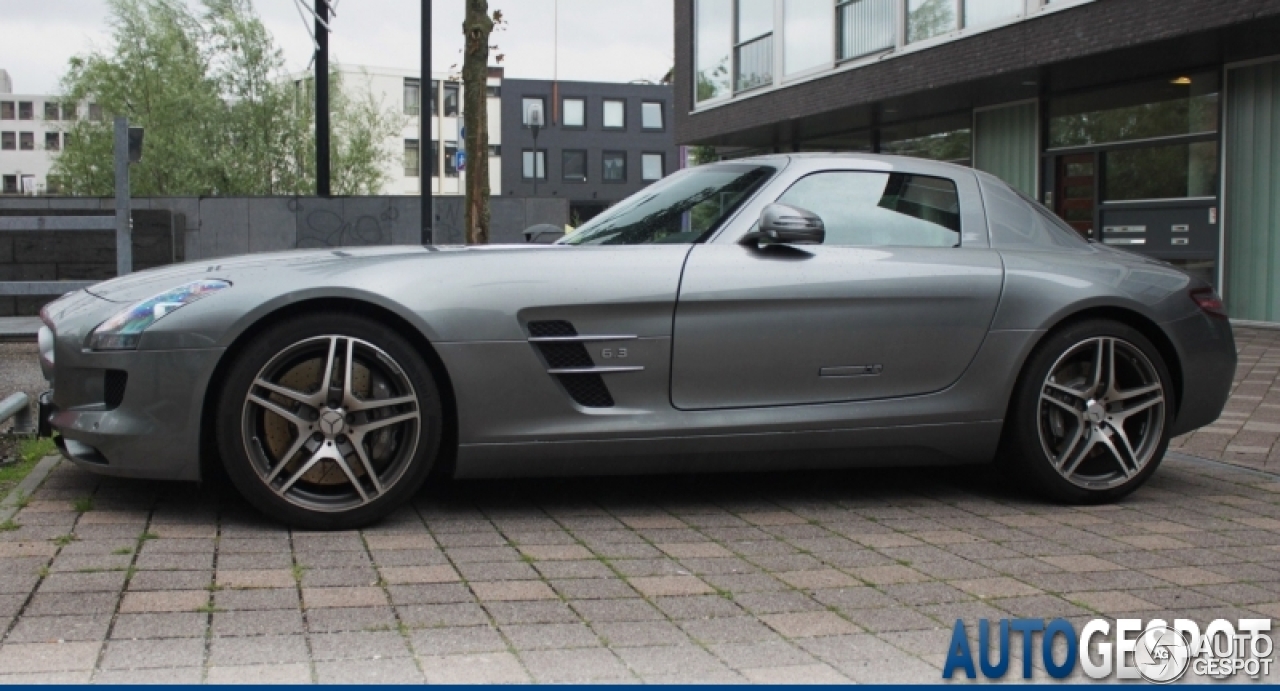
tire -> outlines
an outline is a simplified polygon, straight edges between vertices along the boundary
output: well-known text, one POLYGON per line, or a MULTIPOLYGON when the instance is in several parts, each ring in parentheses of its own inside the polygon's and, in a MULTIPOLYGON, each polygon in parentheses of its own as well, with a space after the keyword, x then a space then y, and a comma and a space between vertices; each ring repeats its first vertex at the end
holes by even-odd
POLYGON ((229 478, 247 501, 266 515, 292 526, 321 530, 351 529, 374 523, 407 502, 423 485, 439 452, 442 424, 440 396, 432 375, 415 348, 393 328, 350 312, 325 312, 290 317, 257 334, 226 371, 215 414, 218 450, 229 478))
POLYGON ((1171 375, 1158 350, 1138 330, 1111 320, 1087 320, 1068 325, 1047 335, 1028 360, 1019 378, 1010 404, 1000 455, 1001 465, 1037 492, 1055 500, 1070 503, 1100 503, 1118 500, 1137 489, 1155 472, 1166 451, 1176 406, 1171 375))

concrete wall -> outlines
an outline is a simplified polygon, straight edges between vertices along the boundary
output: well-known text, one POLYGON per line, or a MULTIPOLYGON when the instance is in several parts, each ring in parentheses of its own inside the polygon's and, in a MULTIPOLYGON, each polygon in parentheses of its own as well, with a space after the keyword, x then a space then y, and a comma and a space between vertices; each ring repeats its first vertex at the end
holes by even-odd
MULTIPOLYGON (((310 197, 145 198, 133 199, 135 269, 251 253, 311 248, 387 245, 463 244, 463 197, 433 197, 433 238, 423 238, 420 198, 397 196, 320 198, 310 197)), ((109 231, 79 232, 47 231, 23 233, 0 233, 0 280, 97 280, 113 277, 115 262, 114 235, 109 231)), ((565 199, 524 199, 491 197, 491 242, 496 243, 524 243, 522 231, 533 224, 548 223, 562 226, 568 222, 569 202, 565 199)), ((0 198, 0 215, 24 215, 111 214, 112 199, 39 197, 35 198, 0 198)), ((48 298, 0 298, 0 316, 35 313, 48 298)))

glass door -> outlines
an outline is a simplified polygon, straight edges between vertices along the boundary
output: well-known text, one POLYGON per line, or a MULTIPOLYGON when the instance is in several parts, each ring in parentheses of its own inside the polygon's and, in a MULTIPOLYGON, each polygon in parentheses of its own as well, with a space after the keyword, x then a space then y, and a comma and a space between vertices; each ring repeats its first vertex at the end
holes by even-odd
POLYGON ((1097 170, 1095 153, 1060 155, 1056 160, 1056 169, 1055 212, 1085 238, 1094 238, 1094 224, 1096 205, 1096 187, 1097 170))

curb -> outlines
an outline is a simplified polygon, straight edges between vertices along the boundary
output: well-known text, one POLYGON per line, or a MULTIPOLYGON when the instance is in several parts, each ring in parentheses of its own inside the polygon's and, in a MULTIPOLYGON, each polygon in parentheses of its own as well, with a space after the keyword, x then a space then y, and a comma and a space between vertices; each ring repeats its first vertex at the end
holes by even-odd
POLYGON ((1272 480, 1280 480, 1280 473, 1276 473, 1208 458, 1188 454, 1176 451, 1167 451, 1164 458, 1175 460, 1210 465, 1256 475, 1272 480))
POLYGON ((18 512, 22 498, 30 496, 62 459, 60 455, 49 455, 42 459, 31 471, 0 503, 0 522, 9 520, 18 512))

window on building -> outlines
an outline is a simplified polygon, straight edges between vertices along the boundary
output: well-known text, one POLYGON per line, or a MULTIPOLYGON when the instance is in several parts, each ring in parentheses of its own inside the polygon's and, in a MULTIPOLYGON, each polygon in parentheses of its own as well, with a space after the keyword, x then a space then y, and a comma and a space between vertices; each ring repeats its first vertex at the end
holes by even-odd
POLYGON ((522 124, 525 128, 534 126, 541 127, 545 127, 548 123, 545 111, 545 99, 539 96, 535 97, 526 96, 522 98, 522 124))
POLYGON ((0 120, 11 120, 16 119, 15 103, 12 101, 0 101, 0 120))
POLYGON ((457 163, 458 146, 456 141, 446 141, 444 143, 444 166, 445 178, 457 178, 459 174, 457 163))
POLYGON ((1213 133, 1219 129, 1219 77, 1213 73, 1198 73, 1176 79, 1165 79, 1052 99, 1049 105, 1049 148, 1102 144, 1160 137, 1213 133))
POLYGON ((501 98, 501 86, 491 85, 486 87, 486 94, 488 98, 501 98))
POLYGON ((626 166, 627 155, 625 151, 604 151, 602 158, 603 163, 602 172, 602 179, 608 183, 619 183, 626 182, 627 177, 626 166))
POLYGON ((625 100, 617 99, 603 99, 603 105, 602 124, 605 129, 625 129, 626 125, 625 108, 625 100))
POLYGON ((735 77, 735 91, 744 91, 772 84, 773 80, 773 0, 737 0, 736 40, 734 49, 735 77))
POLYGON ((72 143, 74 134, 67 132, 62 134, 62 147, 65 149, 70 147, 72 143))
POLYGON ((18 180, 16 175, 4 175, 2 179, 3 183, 3 194, 18 194, 18 180))
POLYGON ((1103 183, 1103 201, 1127 201, 1200 197, 1215 197, 1218 193, 1218 145, 1216 141, 1197 142, 1107 151, 1102 155, 1103 183))
POLYGON ((583 150, 564 150, 562 153, 562 176, 565 181, 584 182, 587 180, 587 151, 583 150))
POLYGON ((542 149, 537 150, 525 149, 522 152, 522 178, 525 180, 546 180, 546 151, 542 149))
POLYGON ((45 150, 52 151, 60 151, 60 140, 59 133, 55 132, 47 132, 45 135, 45 150))
POLYGON ((419 140, 413 139, 406 139, 404 142, 404 174, 409 177, 419 177, 420 173, 420 145, 419 140))
POLYGON ((896 26, 896 0, 839 0, 836 10, 838 59, 843 60, 851 59, 893 48, 895 44, 896 26))
POLYGON ((0 150, 16 150, 17 147, 16 142, 16 134, 13 132, 4 132, 0 134, 0 150))
POLYGON ((19 132, 19 150, 35 150, 35 140, 34 133, 30 132, 19 132))
POLYGON ((665 168, 664 154, 660 153, 644 153, 641 158, 642 168, 642 181, 653 181, 660 180, 665 174, 664 168, 665 168))
POLYGON ((495 144, 490 144, 488 147, 488 155, 491 157, 501 157, 501 145, 495 144))
POLYGON ((565 98, 562 102, 562 123, 565 128, 584 128, 586 125, 586 100, 579 98, 565 98))
POLYGON ((881 130, 881 153, 910 156, 967 165, 971 165, 972 147, 971 114, 960 115, 885 128, 881 130))
POLYGON ((68 121, 75 121, 79 117, 77 104, 72 103, 61 103, 62 119, 68 121))
POLYGON ((431 80, 429 92, 429 107, 428 111, 431 116, 438 116, 440 115, 438 99, 438 91, 441 83, 437 80, 431 80))
POLYGON ((906 37, 908 43, 921 41, 950 32, 958 30, 958 14, 955 0, 907 0, 907 28, 906 37))
POLYGON ((810 0, 784 0, 783 6, 784 12, 783 32, 784 48, 784 74, 790 75, 833 64, 834 15, 830 3, 814 2, 810 0))
POLYGON ((90 103, 88 107, 88 116, 91 121, 102 121, 104 118, 103 110, 100 104, 90 103))
POLYGON ((416 78, 405 78, 403 84, 403 111, 405 115, 416 116, 420 115, 421 101, 421 87, 420 80, 416 78))
POLYGON ((439 161, 439 142, 433 139, 430 143, 430 149, 428 155, 428 165, 430 177, 434 178, 438 178, 440 174, 439 161))
POLYGON ((48 121, 56 121, 60 119, 59 106, 58 102, 44 102, 44 119, 48 121))
POLYGON ((1022 14, 1025 8, 1024 0, 964 0, 964 23, 966 27, 987 25, 1011 19, 1022 14))
POLYGON ((642 128, 646 130, 660 130, 664 129, 664 117, 663 108, 664 104, 661 102, 642 102, 642 128))
POLYGON ((826 231, 824 245, 847 246, 895 246, 956 247, 960 241, 960 213, 957 189, 952 181, 947 179, 899 173, 833 171, 813 174, 799 180, 779 198, 777 202, 807 209, 822 218, 826 231))
POLYGON ((732 19, 734 12, 734 0, 695 0, 695 59, 694 96, 697 103, 727 96, 732 93, 731 64, 733 44, 732 19))
POLYGON ((34 111, 33 102, 18 102, 18 114, 20 120, 34 120, 34 111))
POLYGON ((444 105, 444 111, 443 115, 446 117, 455 117, 459 115, 460 109, 460 88, 459 84, 452 82, 446 82, 444 86, 444 93, 443 97, 444 105))

